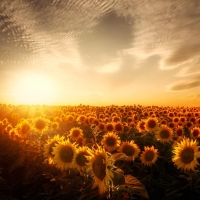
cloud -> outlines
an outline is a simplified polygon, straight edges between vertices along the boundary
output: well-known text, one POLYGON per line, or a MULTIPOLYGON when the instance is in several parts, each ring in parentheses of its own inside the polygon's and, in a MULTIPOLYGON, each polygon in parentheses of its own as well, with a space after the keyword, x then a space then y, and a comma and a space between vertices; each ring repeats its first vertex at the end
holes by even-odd
POLYGON ((197 87, 199 87, 200 85, 200 81, 199 79, 195 79, 193 80, 186 80, 175 82, 168 86, 168 90, 171 91, 179 91, 191 89, 197 87))
POLYGON ((173 66, 183 64, 184 62, 188 62, 190 59, 194 59, 195 57, 199 55, 200 51, 200 43, 195 43, 197 44, 185 44, 181 46, 172 53, 165 61, 165 65, 169 66, 173 66))
POLYGON ((187 63, 182 67, 181 68, 177 74, 176 75, 176 76, 181 77, 191 76, 200 74, 200 58, 197 59, 192 62, 187 64, 187 63))
POLYGON ((96 26, 93 28, 91 33, 84 33, 82 34, 78 37, 79 51, 81 55, 83 61, 88 67, 88 65, 93 67, 105 65, 105 64, 110 62, 117 57, 117 52, 122 51, 123 49, 131 47, 133 37, 131 27, 125 18, 117 16, 118 15, 114 12, 110 12, 100 18, 96 26))

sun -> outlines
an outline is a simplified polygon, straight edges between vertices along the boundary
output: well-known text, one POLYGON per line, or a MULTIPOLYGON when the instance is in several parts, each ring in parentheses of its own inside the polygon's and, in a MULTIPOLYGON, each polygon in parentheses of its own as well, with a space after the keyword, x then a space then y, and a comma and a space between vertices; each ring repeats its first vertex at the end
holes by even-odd
POLYGON ((13 88, 13 100, 18 104, 53 104, 56 98, 56 88, 53 80, 48 76, 44 74, 30 73, 22 73, 18 78, 13 88))

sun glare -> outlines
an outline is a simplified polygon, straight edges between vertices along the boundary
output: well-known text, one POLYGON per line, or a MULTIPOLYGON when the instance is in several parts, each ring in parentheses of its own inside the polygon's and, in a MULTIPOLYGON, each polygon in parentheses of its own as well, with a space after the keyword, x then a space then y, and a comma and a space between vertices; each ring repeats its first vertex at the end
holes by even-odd
POLYGON ((49 77, 45 75, 37 74, 33 74, 29 73, 31 74, 22 74, 17 82, 14 87, 13 96, 15 102, 19 104, 50 104, 54 103, 56 95, 56 89, 54 84, 50 77, 49 77))

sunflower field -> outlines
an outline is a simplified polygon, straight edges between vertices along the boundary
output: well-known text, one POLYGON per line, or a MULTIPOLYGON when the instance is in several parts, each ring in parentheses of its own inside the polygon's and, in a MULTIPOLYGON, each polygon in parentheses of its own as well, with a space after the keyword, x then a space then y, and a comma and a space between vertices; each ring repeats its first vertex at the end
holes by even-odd
POLYGON ((75 200, 93 200, 97 199, 126 200, 136 199, 169 200, 200 200, 200 153, 199 149, 200 133, 200 107, 165 107, 136 105, 130 106, 91 106, 87 105, 71 106, 42 106, 12 105, 0 104, 0 200, 7 200, 60 200, 64 199, 75 200))

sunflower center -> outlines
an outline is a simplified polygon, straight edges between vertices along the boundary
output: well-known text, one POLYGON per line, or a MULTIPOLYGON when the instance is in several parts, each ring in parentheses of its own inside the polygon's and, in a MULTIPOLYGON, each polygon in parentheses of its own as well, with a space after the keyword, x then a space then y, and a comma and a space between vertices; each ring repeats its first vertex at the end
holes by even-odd
POLYGON ((40 119, 41 120, 37 120, 35 124, 35 126, 36 128, 41 130, 45 128, 46 124, 45 121, 40 119))
POLYGON ((80 135, 80 131, 78 130, 73 130, 72 134, 74 137, 78 137, 80 135))
POLYGON ((175 118, 174 121, 176 123, 180 120, 177 118, 175 118))
POLYGON ((116 139, 112 137, 108 137, 106 140, 106 144, 109 146, 114 146, 116 143, 116 139))
POLYGON ((169 137, 170 135, 169 130, 164 129, 160 131, 160 137, 164 139, 170 138, 169 137))
POLYGON ((182 136, 183 132, 182 129, 178 129, 176 133, 177 133, 177 136, 182 136))
POLYGON ((81 152, 81 154, 80 152, 76 158, 76 163, 80 166, 85 166, 87 162, 87 158, 84 156, 89 155, 85 152, 81 152))
POLYGON ((106 128, 108 132, 109 130, 109 132, 113 131, 113 125, 112 124, 108 124, 106 128))
POLYGON ((74 158, 74 153, 71 147, 67 146, 65 146, 61 148, 60 153, 60 159, 64 162, 72 162, 73 156, 74 158))
POLYGON ((197 137, 199 135, 199 131, 197 130, 193 130, 192 134, 193 134, 194 137, 197 137))
POLYGON ((194 150, 192 148, 188 147, 186 148, 184 148, 181 153, 180 156, 182 162, 187 164, 192 162, 194 158, 194 150))
POLYGON ((189 123, 188 121, 187 126, 189 129, 192 125, 192 123, 190 122, 189 123))
POLYGON ((103 181, 103 180, 106 175, 106 165, 104 163, 104 158, 102 156, 98 155, 96 157, 95 155, 95 160, 93 162, 92 166, 93 172, 96 177, 102 181, 103 181))
POLYGON ((124 145, 122 152, 126 154, 128 156, 132 156, 134 153, 135 152, 134 147, 130 146, 131 145, 126 145, 125 147, 124 145))
POLYGON ((172 122, 167 125, 172 129, 175 127, 174 123, 172 122))
POLYGON ((115 126, 115 130, 118 131, 122 131, 122 127, 121 124, 116 124, 115 126))
POLYGON ((185 122, 185 118, 181 118, 180 121, 184 123, 185 122))
POLYGON ((22 134, 27 134, 30 130, 30 126, 27 124, 25 124, 23 125, 21 130, 22 134))
POLYGON ((152 151, 147 151, 145 155, 145 160, 148 161, 152 161, 154 157, 154 152, 152 151))
POLYGON ((104 128, 104 124, 100 124, 99 127, 100 130, 103 131, 105 127, 104 128))
POLYGON ((155 120, 149 120, 148 123, 148 127, 151 128, 155 128, 156 126, 157 125, 155 120))

